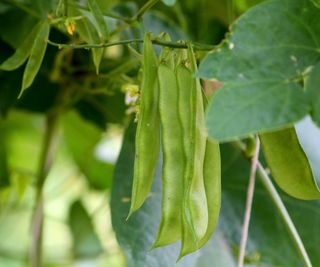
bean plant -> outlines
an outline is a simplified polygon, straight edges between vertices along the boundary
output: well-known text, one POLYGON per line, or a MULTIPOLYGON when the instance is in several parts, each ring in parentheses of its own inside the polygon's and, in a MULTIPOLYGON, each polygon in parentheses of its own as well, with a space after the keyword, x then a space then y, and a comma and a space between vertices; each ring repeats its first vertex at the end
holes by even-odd
POLYGON ((70 266, 87 261, 91 266, 165 267, 300 266, 320 266, 320 201, 320 90, 320 2, 316 0, 147 0, 0 0, 0 237, 0 266, 70 266), (121 147, 118 152, 114 145, 120 140, 121 147), (52 225, 59 222, 61 229, 52 225))

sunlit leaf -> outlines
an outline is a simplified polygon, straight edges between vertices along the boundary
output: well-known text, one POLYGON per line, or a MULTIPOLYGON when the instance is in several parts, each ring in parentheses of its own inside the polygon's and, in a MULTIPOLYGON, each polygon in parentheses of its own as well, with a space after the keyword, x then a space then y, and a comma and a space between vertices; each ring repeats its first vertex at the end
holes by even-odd
POLYGON ((206 79, 217 79, 222 82, 223 86, 213 97, 209 106, 207 114, 207 124, 210 136, 221 141, 227 141, 248 136, 254 133, 275 130, 291 125, 299 120, 309 112, 309 105, 307 97, 302 85, 303 74, 319 61, 320 27, 320 21, 315 19, 320 13, 319 9, 314 6, 310 0, 271 0, 258 5, 241 16, 231 29, 231 33, 221 47, 206 57, 200 66, 199 76, 206 79), (277 27, 273 26, 277 21, 277 27))

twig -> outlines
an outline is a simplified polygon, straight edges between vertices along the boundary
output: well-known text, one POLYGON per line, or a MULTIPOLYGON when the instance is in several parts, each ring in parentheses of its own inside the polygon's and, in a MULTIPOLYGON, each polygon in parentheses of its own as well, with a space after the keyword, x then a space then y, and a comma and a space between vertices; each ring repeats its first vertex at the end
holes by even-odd
POLYGON ((159 0, 149 0, 146 4, 141 7, 138 11, 131 19, 132 22, 135 21, 139 20, 143 16, 146 11, 147 11, 156 4, 159 0))
POLYGON ((64 16, 67 17, 68 15, 68 0, 64 0, 64 16))
POLYGON ((244 219, 240 244, 240 249, 238 261, 238 267, 243 267, 248 234, 248 232, 250 221, 252 206, 254 193, 255 181, 256 174, 257 170, 259 153, 260 149, 260 141, 258 137, 256 137, 255 147, 255 151, 253 156, 252 159, 251 168, 248 187, 247 194, 245 213, 244 219))
MULTIPOLYGON (((131 39, 127 40, 124 40, 99 44, 61 44, 48 40, 47 42, 52 45, 57 47, 60 49, 64 48, 81 49, 103 48, 108 47, 120 45, 126 45, 134 43, 143 43, 143 39, 131 39)), ((170 47, 172 48, 187 49, 188 47, 186 43, 182 43, 163 41, 157 39, 153 39, 152 42, 153 44, 157 45, 170 47)), ((192 43, 193 48, 196 50, 208 51, 212 50, 216 48, 216 46, 201 44, 196 43, 192 43)))
POLYGON ((42 267, 42 240, 43 230, 44 210, 43 188, 46 178, 52 165, 53 159, 56 151, 57 139, 57 133, 59 113, 52 113, 47 115, 47 122, 46 129, 39 166, 38 175, 36 198, 36 204, 31 225, 32 240, 29 253, 30 260, 31 266, 36 267, 42 267))

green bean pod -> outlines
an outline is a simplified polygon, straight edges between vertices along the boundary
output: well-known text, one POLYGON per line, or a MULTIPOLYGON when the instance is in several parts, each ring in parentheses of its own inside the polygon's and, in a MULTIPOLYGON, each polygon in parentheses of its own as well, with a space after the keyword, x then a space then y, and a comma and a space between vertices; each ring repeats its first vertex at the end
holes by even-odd
POLYGON ((206 144, 206 150, 203 170, 204 176, 204 181, 207 201, 208 207, 208 226, 205 234, 199 243, 199 248, 206 244, 211 237, 217 225, 220 211, 221 203, 221 164, 220 151, 219 144, 212 140, 207 139, 206 144))
MULTIPOLYGON (((203 170, 204 174, 204 180, 206 192, 206 196, 208 205, 208 225, 206 233, 200 242, 199 247, 201 247, 207 243, 212 236, 217 226, 218 222, 221 205, 221 157, 219 143, 211 139, 207 138, 206 145, 206 150, 203 170)), ((202 89, 202 93, 204 104, 204 109, 206 110, 208 100, 202 89)), ((196 71, 195 61, 194 64, 194 71, 196 71)))
POLYGON ((160 145, 160 131, 158 105, 159 92, 157 76, 158 60, 150 39, 150 35, 146 34, 144 40, 143 74, 142 79, 142 83, 140 93, 140 97, 137 128, 135 140, 135 152, 134 173, 132 190, 131 205, 128 217, 142 205, 150 192, 159 155, 160 145))
POLYGON ((200 242, 205 235, 208 225, 208 210, 205 187, 204 180, 203 168, 205 156, 207 134, 204 125, 204 110, 202 93, 192 71, 181 63, 176 70, 179 89, 181 97, 179 103, 179 114, 182 122, 184 135, 183 138, 184 148, 184 152, 186 160, 186 166, 184 174, 184 184, 183 188, 184 192, 182 206, 182 244, 180 254, 181 257, 199 248, 200 242))
POLYGON ((165 62, 161 62, 158 71, 159 87, 160 91, 159 98, 159 109, 161 125, 161 135, 163 156, 162 177, 162 215, 157 237, 153 247, 163 246, 175 242, 181 238, 181 207, 183 192, 183 178, 185 161, 183 155, 183 135, 179 117, 178 106, 178 91, 175 73, 173 68, 165 62))
POLYGON ((296 198, 304 200, 311 200, 320 199, 320 192, 307 157, 300 144, 294 128, 290 128, 272 132, 260 134, 260 138, 264 155, 265 155, 268 165, 275 180, 279 187, 288 194, 296 198))

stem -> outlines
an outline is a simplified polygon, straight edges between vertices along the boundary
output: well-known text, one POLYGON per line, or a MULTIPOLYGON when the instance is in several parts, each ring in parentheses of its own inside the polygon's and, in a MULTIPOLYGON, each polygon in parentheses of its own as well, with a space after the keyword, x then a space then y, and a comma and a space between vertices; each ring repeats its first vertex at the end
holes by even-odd
POLYGON ((68 15, 68 0, 64 0, 64 16, 67 17, 68 15))
POLYGON ((243 267, 245 255, 246 245, 247 244, 248 232, 250 221, 252 206, 254 193, 255 183, 255 179, 257 170, 259 153, 260 149, 260 141, 258 137, 256 137, 256 140, 254 156, 252 158, 251 168, 248 187, 247 194, 245 213, 243 225, 242 230, 242 234, 240 244, 240 249, 238 263, 238 267, 243 267))
MULTIPOLYGON (((60 49, 64 48, 83 49, 102 48, 120 45, 125 45, 135 43, 143 43, 143 39, 131 39, 129 40, 125 40, 113 42, 98 44, 61 44, 53 42, 49 40, 47 42, 52 45, 57 47, 60 49)), ((181 49, 187 49, 188 47, 186 43, 179 43, 173 42, 163 41, 156 39, 152 39, 152 43, 157 45, 181 49)), ((193 48, 196 50, 208 51, 213 50, 217 46, 205 45, 197 43, 192 43, 193 48)))
POLYGON ((57 112, 55 112, 47 115, 46 129, 43 143, 39 167, 38 174, 37 188, 36 197, 36 204, 31 225, 32 239, 29 254, 31 266, 36 267, 42 267, 42 252, 43 230, 44 210, 43 187, 47 176, 52 165, 53 160, 56 150, 57 143, 58 139, 57 132, 58 120, 59 116, 57 112))
POLYGON ((307 267, 312 267, 312 265, 308 255, 302 241, 286 208, 274 186, 272 183, 270 178, 265 170, 261 164, 262 163, 258 163, 258 169, 257 171, 260 177, 262 182, 279 212, 281 217, 285 223, 294 242, 299 252, 299 253, 307 267))
POLYGON ((140 20, 142 16, 143 16, 146 11, 147 11, 156 4, 159 0, 149 0, 146 4, 141 7, 138 11, 131 19, 131 21, 136 21, 140 20))

